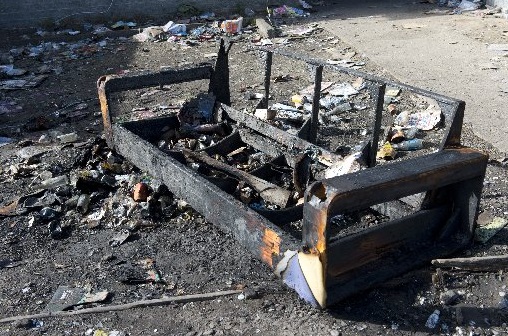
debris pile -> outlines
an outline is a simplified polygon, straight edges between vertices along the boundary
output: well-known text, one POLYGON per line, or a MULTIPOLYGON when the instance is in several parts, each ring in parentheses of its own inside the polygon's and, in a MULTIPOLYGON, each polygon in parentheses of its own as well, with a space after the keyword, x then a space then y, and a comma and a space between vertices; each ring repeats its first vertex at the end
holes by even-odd
POLYGON ((98 139, 77 144, 77 138, 62 145, 51 143, 44 145, 35 143, 19 149, 20 162, 12 164, 8 171, 7 179, 14 181, 20 178, 31 178, 32 192, 16 198, 0 209, 0 214, 4 216, 28 215, 29 226, 47 225, 47 234, 56 240, 67 237, 75 226, 79 226, 94 229, 106 228, 120 231, 119 235, 112 239, 110 246, 122 245, 135 231, 153 228, 161 224, 161 220, 175 218, 179 216, 193 216, 191 210, 176 200, 164 185, 157 185, 151 177, 136 172, 131 165, 106 147, 104 140, 98 139), (81 155, 63 167, 57 164, 46 161, 45 157, 50 151, 77 150, 81 155))

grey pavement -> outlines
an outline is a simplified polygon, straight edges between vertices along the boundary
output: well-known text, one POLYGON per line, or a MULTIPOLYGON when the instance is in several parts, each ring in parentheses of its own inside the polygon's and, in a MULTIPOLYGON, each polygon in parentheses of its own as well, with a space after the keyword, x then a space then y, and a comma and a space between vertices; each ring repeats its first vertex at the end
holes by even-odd
POLYGON ((474 133, 503 152, 508 154, 508 52, 498 52, 491 50, 490 44, 508 44, 508 20, 502 18, 486 17, 471 14, 453 15, 423 14, 427 10, 440 9, 438 6, 405 0, 379 1, 363 1, 343 0, 330 7, 321 26, 339 37, 402 82, 464 100, 466 104, 465 122, 472 124, 474 133))

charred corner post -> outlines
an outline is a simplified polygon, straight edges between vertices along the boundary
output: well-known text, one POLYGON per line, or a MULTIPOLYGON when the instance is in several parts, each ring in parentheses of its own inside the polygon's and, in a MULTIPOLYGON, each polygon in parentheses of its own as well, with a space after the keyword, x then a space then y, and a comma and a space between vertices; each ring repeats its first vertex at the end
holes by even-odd
POLYGON ((373 286, 436 258, 448 255, 469 244, 472 238, 487 160, 484 154, 461 145, 460 138, 465 104, 461 101, 350 69, 340 67, 277 49, 256 48, 264 54, 264 97, 258 105, 267 108, 268 102, 273 54, 307 62, 313 70, 314 90, 312 114, 294 136, 252 115, 230 107, 228 53, 230 46, 222 41, 215 66, 205 65, 132 75, 104 76, 97 81, 106 138, 109 145, 137 166, 162 182, 177 196, 186 200, 209 221, 231 234, 250 252, 265 263, 306 301, 316 307, 325 308, 348 296, 373 286), (214 116, 210 125, 202 125, 203 129, 217 129, 217 125, 228 130, 220 141, 206 148, 197 150, 162 150, 155 144, 162 129, 181 129, 182 119, 174 115, 134 121, 116 122, 111 94, 124 91, 187 82, 196 80, 209 80, 208 92, 216 98, 214 116), (344 158, 317 145, 320 89, 323 71, 339 71, 364 78, 373 101, 369 138, 361 144, 361 157, 366 169, 335 177, 310 180, 308 170, 311 161, 326 168, 344 158), (437 152, 376 167, 376 153, 380 137, 384 91, 387 85, 436 99, 442 109, 445 134, 437 152), (341 235, 330 224, 334 217, 364 209, 373 209, 389 216, 389 221, 341 235), (215 159, 236 150, 246 145, 269 156, 271 160, 252 171, 246 172, 215 159), (239 184, 249 186, 274 207, 249 207, 234 194, 239 184), (291 201, 295 192, 270 182, 280 172, 274 168, 283 166, 291 171, 296 194, 301 193, 303 202, 291 201), (189 162, 195 162, 221 174, 212 175, 189 168, 189 162), (297 232, 288 225, 294 222, 301 222, 301 231, 297 232))

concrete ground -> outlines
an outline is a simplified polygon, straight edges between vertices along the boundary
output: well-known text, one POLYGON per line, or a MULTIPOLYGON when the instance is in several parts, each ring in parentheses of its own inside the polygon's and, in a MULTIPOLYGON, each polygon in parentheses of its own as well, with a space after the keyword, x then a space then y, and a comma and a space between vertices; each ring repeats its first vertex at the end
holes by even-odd
POLYGON ((465 122, 472 124, 475 133, 504 153, 508 153, 508 115, 507 111, 508 93, 508 51, 501 52, 492 50, 492 44, 501 44, 508 45, 508 20, 490 15, 481 15, 477 12, 464 13, 459 15, 437 14, 424 14, 430 10, 444 10, 436 5, 417 2, 413 0, 364 1, 344 0, 330 7, 321 24, 326 29, 357 49, 402 82, 464 100, 466 104, 465 122))

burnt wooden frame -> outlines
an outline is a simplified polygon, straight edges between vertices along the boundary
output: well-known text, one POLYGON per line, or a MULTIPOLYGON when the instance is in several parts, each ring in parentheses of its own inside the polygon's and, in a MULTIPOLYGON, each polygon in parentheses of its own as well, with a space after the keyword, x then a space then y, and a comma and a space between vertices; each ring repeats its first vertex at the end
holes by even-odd
MULTIPOLYGON (((230 233, 254 255, 276 271, 287 285, 295 289, 302 298, 314 305, 323 308, 359 291, 370 287, 437 257, 447 255, 468 244, 472 237, 488 157, 478 151, 460 147, 460 136, 465 103, 460 101, 399 83, 392 82, 357 71, 338 67, 283 51, 268 49, 261 49, 265 54, 265 97, 269 96, 272 52, 304 60, 314 66, 316 84, 314 107, 319 100, 321 75, 324 68, 329 68, 365 78, 376 102, 373 118, 372 138, 365 147, 370 168, 356 173, 315 182, 306 191, 304 205, 278 211, 254 211, 215 184, 181 163, 178 158, 163 152, 151 143, 160 134, 161 126, 179 127, 175 116, 113 124, 109 93, 160 85, 205 79, 210 79, 209 90, 215 93, 220 104, 221 118, 232 120, 242 126, 219 145, 204 150, 210 155, 233 148, 239 140, 292 165, 298 152, 311 150, 316 154, 316 159, 331 162, 341 159, 336 155, 314 145, 317 133, 317 111, 315 107, 309 121, 304 124, 297 137, 276 128, 249 114, 238 111, 230 107, 227 52, 222 42, 215 67, 208 65, 135 75, 101 77, 97 83, 107 143, 138 167, 166 184, 175 195, 186 200, 209 221, 230 233), (446 125, 446 132, 438 152, 416 158, 374 167, 380 128, 384 91, 387 84, 431 97, 437 100, 442 108, 446 125), (420 207, 412 214, 342 238, 333 237, 330 233, 329 218, 344 212, 364 209, 374 205, 388 202, 416 193, 425 193, 425 198, 420 207), (303 218, 303 230, 300 237, 287 229, 283 223, 303 218), (309 259, 312 271, 308 269, 309 259)), ((254 174, 262 179, 267 172, 261 169, 254 174)))

